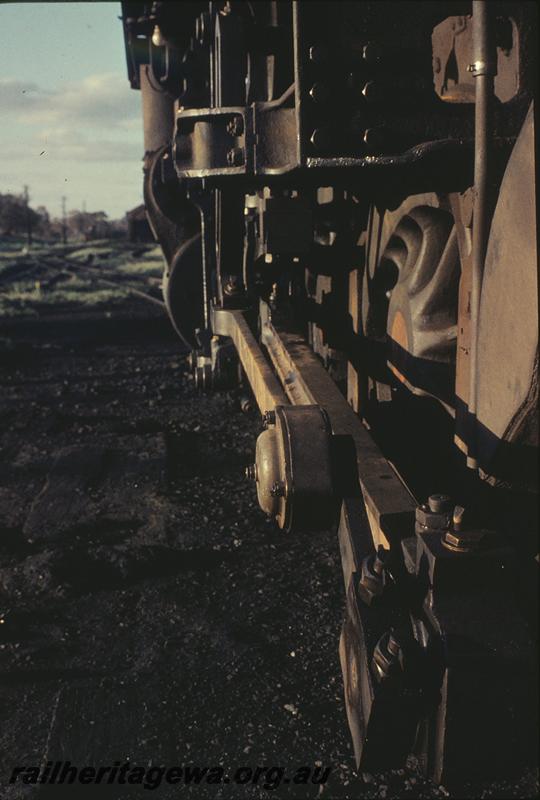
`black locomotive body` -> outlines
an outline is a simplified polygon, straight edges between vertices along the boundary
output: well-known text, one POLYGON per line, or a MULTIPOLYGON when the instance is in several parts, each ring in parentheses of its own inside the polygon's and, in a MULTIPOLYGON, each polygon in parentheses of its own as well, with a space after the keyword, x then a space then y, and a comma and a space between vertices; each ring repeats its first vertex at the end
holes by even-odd
POLYGON ((122 2, 130 86, 141 90, 145 141, 144 194, 147 217, 165 256, 164 295, 172 323, 191 352, 195 378, 204 389, 227 382, 241 366, 265 421, 251 469, 261 506, 290 535, 318 527, 338 531, 346 593, 346 612, 340 648, 348 717, 359 767, 372 770, 401 763, 413 751, 431 775, 490 773, 519 765, 534 748, 536 736, 533 586, 536 552, 538 354, 534 115, 537 34, 536 3, 522 2, 122 2))

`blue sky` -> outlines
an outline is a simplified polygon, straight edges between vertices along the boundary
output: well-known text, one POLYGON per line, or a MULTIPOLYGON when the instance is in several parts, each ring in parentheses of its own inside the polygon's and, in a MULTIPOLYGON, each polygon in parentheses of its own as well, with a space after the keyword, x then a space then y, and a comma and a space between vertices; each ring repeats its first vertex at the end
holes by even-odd
POLYGON ((0 3, 0 193, 20 193, 28 184, 32 206, 45 205, 54 217, 60 214, 62 194, 66 196, 68 209, 81 208, 84 202, 88 211, 104 210, 112 217, 119 217, 142 200, 142 122, 140 112, 140 93, 128 87, 119 2, 20 3, 0 3))

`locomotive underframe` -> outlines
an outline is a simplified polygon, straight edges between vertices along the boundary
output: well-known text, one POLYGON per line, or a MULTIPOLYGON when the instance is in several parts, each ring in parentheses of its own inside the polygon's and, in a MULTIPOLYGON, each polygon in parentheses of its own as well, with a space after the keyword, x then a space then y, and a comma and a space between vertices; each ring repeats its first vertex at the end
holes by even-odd
MULTIPOLYGON (((233 3, 193 4, 194 38, 179 45, 169 12, 144 11, 144 4, 125 4, 124 15, 133 86, 146 83, 140 64, 148 64, 177 101, 173 120, 172 104, 148 94, 145 198, 150 220, 168 261, 166 299, 175 325, 194 348, 193 363, 200 384, 206 387, 228 375, 237 353, 270 434, 260 443, 257 468, 268 472, 269 507, 283 529, 309 528, 313 501, 334 511, 345 581, 346 611, 340 647, 347 711, 358 767, 371 771, 401 764, 414 751, 428 774, 439 780, 459 772, 462 777, 515 769, 535 751, 535 662, 529 627, 516 606, 512 580, 520 554, 481 518, 462 529, 460 515, 445 496, 432 495, 427 504, 419 504, 366 425, 370 419, 367 385, 383 407, 392 393, 386 362, 380 363, 377 338, 359 352, 361 329, 357 284, 362 279, 356 242, 320 248, 313 242, 313 218, 324 206, 315 199, 322 187, 331 187, 332 201, 367 229, 369 204, 394 209, 410 197, 436 191, 457 226, 462 289, 474 282, 474 256, 484 259, 488 236, 478 232, 492 213, 494 198, 532 98, 527 72, 527 14, 514 13, 513 45, 487 37, 473 54, 456 37, 470 29, 468 3, 426 4, 414 20, 412 4, 348 4, 340 24, 358 7, 359 27, 353 35, 336 28, 331 4, 292 3, 287 23, 288 4, 279 4, 272 21, 273 93, 261 100, 261 64, 253 57, 247 95, 242 71, 254 26, 247 12, 233 3), (348 57, 339 53, 340 36, 362 60, 363 108, 347 118, 347 97, 339 91, 331 124, 321 114, 322 78, 336 84, 348 57), (334 279, 349 293, 345 325, 319 301, 316 291, 298 301, 291 289, 304 269, 318 277, 334 279), (463 61, 472 63, 473 83, 489 88, 497 62, 505 77, 495 87, 505 102, 485 109, 489 117, 477 120, 463 61), (135 51, 161 28, 173 44, 165 68, 154 60, 161 44, 150 45, 150 58, 135 51), (321 422, 316 459, 310 458, 314 427, 302 423, 302 409, 307 420, 327 415, 331 431, 321 422), (174 53, 183 53, 183 94, 175 90, 174 53), (202 312, 198 320, 190 302, 181 301, 178 286, 200 301, 202 312), (385 24, 385 5, 403 21, 405 30, 385 24), (490 122, 488 176, 477 169, 487 158, 486 129, 490 122), (477 228, 471 228, 473 185, 477 228), (373 101, 373 83, 385 88, 373 101), (445 80, 430 84, 444 66, 445 80), (450 98, 447 77, 454 75, 450 98), (477 241, 471 254, 471 229, 477 241)), ((461 300, 458 310, 459 346, 468 355, 474 344, 474 321, 461 300)), ((456 382, 466 383, 465 400, 469 400, 470 360, 460 357, 456 382)), ((509 8, 497 3, 503 17, 509 8)))

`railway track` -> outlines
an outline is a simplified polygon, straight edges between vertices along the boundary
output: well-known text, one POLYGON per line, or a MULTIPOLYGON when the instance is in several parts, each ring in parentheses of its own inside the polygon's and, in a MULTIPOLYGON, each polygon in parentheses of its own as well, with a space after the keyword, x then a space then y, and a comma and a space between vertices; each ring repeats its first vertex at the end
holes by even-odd
MULTIPOLYGON (((70 258, 69 247, 67 253, 51 251, 49 253, 40 251, 14 256, 0 271, 0 284, 8 294, 13 287, 21 289, 21 303, 25 302, 24 291, 31 301, 31 292, 36 291, 50 297, 51 306, 55 306, 54 292, 65 289, 70 290, 70 285, 75 281, 87 282, 88 291, 97 287, 115 289, 153 304, 162 309, 166 308, 162 298, 161 287, 162 279, 146 273, 126 273, 121 270, 112 269, 106 259, 93 263, 92 249, 88 248, 88 255, 84 258, 84 247, 78 246, 79 258, 75 260, 70 258)), ((145 247, 128 251, 133 262, 133 252, 140 258, 152 248, 145 247)), ((118 258, 119 254, 113 248, 112 252, 113 258, 118 258)), ((82 290, 81 299, 85 298, 82 290)))
MULTIPOLYGON (((2 366, 0 505, 0 644, 1 650, 0 691, 4 713, 2 777, 8 775, 25 741, 25 760, 31 763, 52 760, 92 763, 113 761, 129 753, 132 762, 190 763, 203 757, 232 765, 270 763, 288 768, 311 762, 331 765, 332 775, 322 797, 478 797, 479 786, 485 797, 536 795, 535 774, 524 771, 515 782, 460 783, 448 788, 424 779, 418 762, 376 775, 357 776, 345 724, 343 689, 335 664, 342 614, 338 543, 326 532, 310 533, 308 555, 305 538, 290 539, 275 529, 257 507, 255 493, 242 475, 253 456, 252 442, 261 428, 257 412, 241 413, 237 391, 200 394, 189 379, 184 351, 161 310, 128 293, 119 307, 50 308, 44 317, 8 317, 1 322, 2 366)), ((49 278, 81 269, 68 259, 47 257, 49 278)), ((248 786, 245 797, 266 797, 267 791, 248 786)), ((192 787, 186 792, 215 798, 216 792, 192 787)), ((38 798, 54 797, 57 787, 40 790, 38 798)), ((18 800, 15 788, 7 786, 3 798, 18 800)), ((298 794, 281 786, 280 795, 298 798, 298 794)))

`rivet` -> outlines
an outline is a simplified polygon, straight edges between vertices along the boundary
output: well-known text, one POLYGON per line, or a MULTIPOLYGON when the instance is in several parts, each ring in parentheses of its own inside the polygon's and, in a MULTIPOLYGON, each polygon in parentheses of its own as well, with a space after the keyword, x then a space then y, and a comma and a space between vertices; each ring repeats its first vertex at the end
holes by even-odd
POLYGON ((328 54, 326 48, 322 45, 312 45, 309 49, 309 60, 316 64, 320 64, 324 63, 327 59, 328 54))
POLYGON ((329 141, 329 137, 328 132, 324 129, 319 128, 314 130, 310 138, 312 145, 318 150, 324 149, 328 145, 329 141))
POLYGON ((323 103, 327 101, 329 97, 329 90, 327 85, 323 83, 314 83, 309 92, 309 94, 313 101, 317 103, 323 103))

